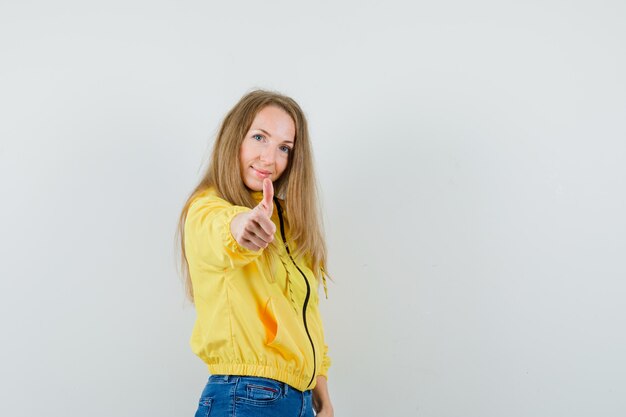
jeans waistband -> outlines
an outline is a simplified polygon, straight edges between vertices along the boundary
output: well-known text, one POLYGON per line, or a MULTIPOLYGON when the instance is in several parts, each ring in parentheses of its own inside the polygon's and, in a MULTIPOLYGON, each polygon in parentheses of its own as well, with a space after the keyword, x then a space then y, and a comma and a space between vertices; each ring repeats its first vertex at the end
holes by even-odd
POLYGON ((295 388, 284 382, 275 380, 268 378, 255 376, 243 375, 212 375, 208 378, 210 382, 221 383, 226 384, 231 383, 235 383, 241 380, 252 379, 265 379, 274 381, 282 385, 285 393, 290 390, 307 395, 311 395, 311 390, 301 391, 295 388))

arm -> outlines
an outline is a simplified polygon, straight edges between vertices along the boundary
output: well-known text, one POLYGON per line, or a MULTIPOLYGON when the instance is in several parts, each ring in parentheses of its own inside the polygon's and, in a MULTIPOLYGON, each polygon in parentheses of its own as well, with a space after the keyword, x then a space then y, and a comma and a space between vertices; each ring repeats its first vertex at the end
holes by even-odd
POLYGON ((185 252, 190 265, 196 265, 214 270, 220 270, 242 266, 252 261, 261 254, 261 251, 254 251, 239 244, 233 236, 230 227, 231 223, 235 217, 241 214, 251 212, 250 208, 233 205, 226 201, 214 195, 207 195, 198 198, 190 205, 185 223, 184 236, 185 252))
MULTIPOLYGON (((334 410, 330 399, 327 384, 328 386, 328 372, 332 361, 328 354, 328 346, 324 341, 321 347, 322 352, 322 356, 319 371, 316 380, 316 385, 313 390, 313 405, 318 417, 334 417, 334 410)), ((319 297, 315 297, 315 317, 319 322, 322 327, 322 322, 318 306, 319 297)), ((321 327, 323 336, 323 328, 321 327)))
POLYGON ((318 417, 334 417, 334 410, 330 399, 327 385, 328 385, 327 379, 328 371, 332 362, 328 354, 328 345, 324 344, 323 347, 323 357, 320 370, 316 380, 316 385, 313 391, 313 405, 318 417))
POLYGON ((316 385, 313 391, 313 406, 316 412, 316 417, 334 417, 334 411, 330 399, 327 385, 327 381, 326 377, 319 375, 316 380, 316 385))
POLYGON ((189 208, 185 225, 185 249, 188 260, 193 260, 213 269, 233 268, 245 265, 258 257, 273 239, 276 228, 271 219, 273 208, 273 187, 270 179, 265 179, 263 184, 264 198, 255 208, 251 209, 246 207, 236 206, 214 195, 203 196, 194 201, 189 208))

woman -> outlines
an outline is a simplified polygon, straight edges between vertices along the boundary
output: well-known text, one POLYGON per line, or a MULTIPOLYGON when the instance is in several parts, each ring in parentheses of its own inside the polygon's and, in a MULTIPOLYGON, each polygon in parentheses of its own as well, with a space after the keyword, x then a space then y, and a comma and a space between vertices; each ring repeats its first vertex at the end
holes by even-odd
POLYGON ((185 204, 179 224, 183 271, 188 296, 195 305, 197 316, 190 342, 192 349, 208 366, 211 375, 201 394, 196 416, 314 416, 333 417, 333 410, 329 397, 326 378, 330 364, 318 307, 318 283, 323 282, 326 293, 325 271, 326 251, 318 210, 311 150, 306 119, 298 104, 289 97, 268 91, 257 90, 245 95, 225 117, 216 140, 208 170, 185 204))

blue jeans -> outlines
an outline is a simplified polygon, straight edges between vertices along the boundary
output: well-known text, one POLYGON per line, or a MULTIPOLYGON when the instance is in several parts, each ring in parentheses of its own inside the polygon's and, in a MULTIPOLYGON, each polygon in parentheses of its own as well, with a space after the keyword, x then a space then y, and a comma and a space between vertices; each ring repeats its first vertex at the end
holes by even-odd
POLYGON ((195 417, 307 417, 313 417, 312 398, 311 390, 302 392, 282 382, 266 378, 245 376, 211 375, 201 395, 198 408, 195 417))

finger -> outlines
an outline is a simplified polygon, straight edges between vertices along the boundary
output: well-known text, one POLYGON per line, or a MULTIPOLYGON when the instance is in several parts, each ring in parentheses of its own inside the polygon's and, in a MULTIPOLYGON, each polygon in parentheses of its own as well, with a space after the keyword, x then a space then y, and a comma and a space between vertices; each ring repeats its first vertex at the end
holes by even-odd
POLYGON ((272 236, 272 239, 276 231, 276 227, 274 223, 266 216, 262 213, 258 213, 260 214, 254 218, 254 221, 261 227, 264 232, 272 236))
POLYGON ((261 248, 249 240, 247 239, 243 239, 243 246, 253 251, 257 251, 261 248))
MULTIPOLYGON (((261 219, 266 217, 262 214, 259 215, 259 220, 252 218, 250 222, 246 224, 245 229, 246 233, 253 234, 257 236, 261 239, 266 242, 271 242, 273 239, 273 234, 270 230, 266 231, 260 223, 261 219)), ((263 224, 266 227, 270 227, 264 221, 263 224)))
POLYGON ((244 239, 252 245, 257 247, 258 248, 264 248, 268 246, 268 242, 266 242, 262 239, 255 235, 251 233, 244 235, 244 239))
POLYGON ((272 182, 269 178, 265 178, 263 182, 263 198, 262 202, 268 213, 268 217, 271 217, 273 210, 273 203, 274 191, 272 182))

